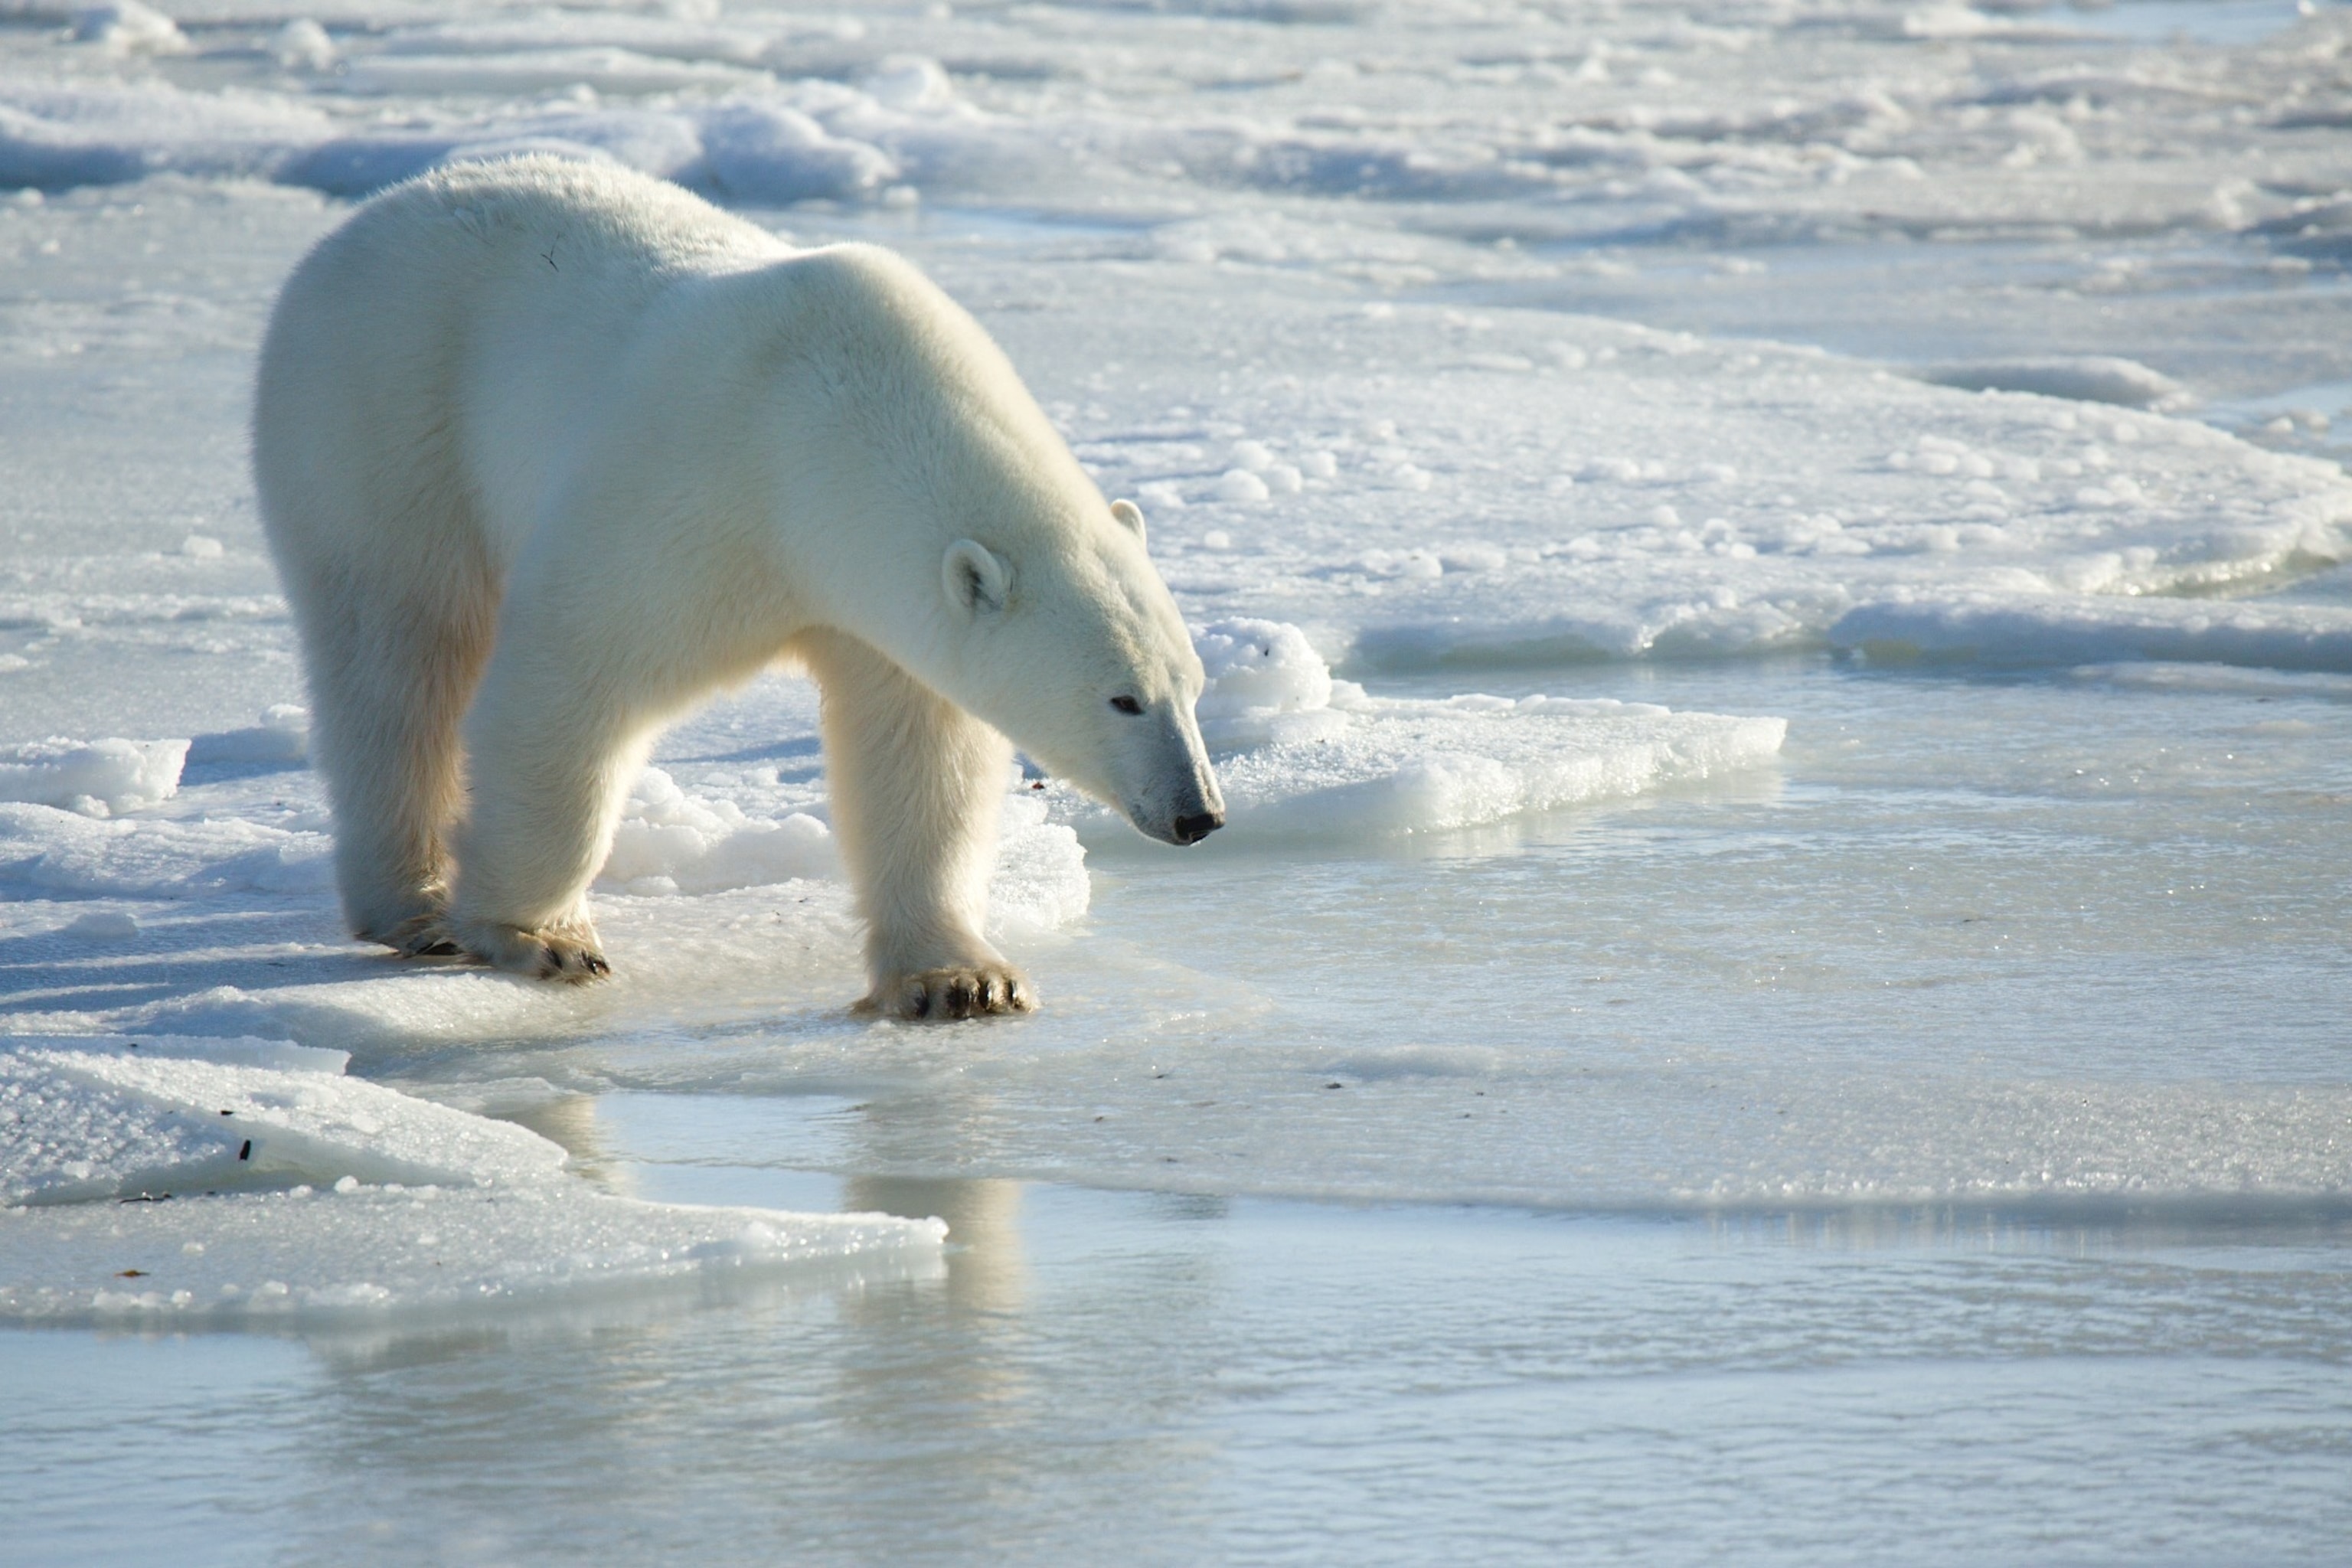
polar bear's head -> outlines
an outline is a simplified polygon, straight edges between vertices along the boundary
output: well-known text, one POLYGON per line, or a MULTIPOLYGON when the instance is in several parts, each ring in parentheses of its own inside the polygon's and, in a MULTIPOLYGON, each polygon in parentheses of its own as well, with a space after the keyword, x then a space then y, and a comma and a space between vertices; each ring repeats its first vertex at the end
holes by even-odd
POLYGON ((987 545, 967 537, 949 544, 940 562, 940 586, 961 652, 958 700, 1002 730, 1045 768, 1119 810, 1139 831, 1170 844, 1192 845, 1223 824, 1223 804, 1197 726, 1194 707, 1204 685, 1204 672, 1171 597, 1143 552, 1143 520, 1132 504, 1120 500, 1078 527, 1027 531, 1026 548, 987 545))
POLYGON ((760 357, 772 379, 780 495, 790 513, 779 529, 824 614, 998 730, 1045 767, 1119 811, 1148 837, 1191 845, 1223 823, 1223 805, 1193 714, 1205 678, 1174 602, 1146 553, 1143 518, 1130 503, 1108 504, 999 349, 973 320, 900 258, 853 244, 795 255, 752 283, 775 308, 775 346, 760 357))

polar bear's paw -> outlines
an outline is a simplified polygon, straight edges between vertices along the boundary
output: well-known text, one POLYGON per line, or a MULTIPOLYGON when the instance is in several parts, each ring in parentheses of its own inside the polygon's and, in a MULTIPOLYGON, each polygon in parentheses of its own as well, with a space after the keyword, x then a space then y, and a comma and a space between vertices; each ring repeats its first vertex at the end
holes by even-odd
POLYGON ((584 921, 561 922, 540 928, 526 928, 488 921, 450 921, 436 928, 440 940, 450 946, 422 951, 457 951, 493 968, 538 979, 580 984, 604 979, 611 972, 593 927, 584 921))
POLYGON ((401 957, 460 957, 463 949, 446 928, 445 914, 436 909, 412 916, 379 936, 366 936, 394 949, 401 957))
POLYGON ((1037 1005, 1034 990, 1021 973, 998 962, 949 966, 894 976, 880 983, 856 1008, 857 1012, 906 1019, 949 1020, 1032 1012, 1037 1005))

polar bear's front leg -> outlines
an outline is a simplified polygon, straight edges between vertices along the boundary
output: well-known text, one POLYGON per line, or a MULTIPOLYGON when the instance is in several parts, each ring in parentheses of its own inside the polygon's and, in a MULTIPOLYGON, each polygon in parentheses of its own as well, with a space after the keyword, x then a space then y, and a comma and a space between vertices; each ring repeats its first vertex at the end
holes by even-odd
POLYGON ((800 648, 820 684, 834 823, 866 929, 866 953, 871 989, 858 1008, 901 1017, 952 1018, 1030 1011, 1036 1004, 1030 984, 982 935, 1011 745, 995 731, 943 699, 866 645, 844 634, 825 632, 802 637, 800 648))

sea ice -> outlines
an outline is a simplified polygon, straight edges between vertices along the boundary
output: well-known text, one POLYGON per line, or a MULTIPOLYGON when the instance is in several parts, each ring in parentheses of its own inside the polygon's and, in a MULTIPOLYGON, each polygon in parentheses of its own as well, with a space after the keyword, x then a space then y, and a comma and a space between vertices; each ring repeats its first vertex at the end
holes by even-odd
POLYGON ((1969 658, 2011 664, 2071 665, 2127 658, 2220 663, 2297 670, 2352 670, 2352 609, 2321 605, 2166 597, 1958 595, 1883 602, 1850 610, 1830 630, 1832 643, 1882 659, 1969 658))
POLYGON ((345 1054, 268 1040, 165 1037, 140 1038, 13 1037, 0 1042, 0 1320, 121 1321, 157 1317, 192 1322, 474 1306, 573 1289, 649 1283, 694 1274, 938 1247, 943 1226, 874 1215, 808 1216, 639 1203, 598 1193, 568 1171, 565 1151, 536 1133, 343 1076, 345 1054))
POLYGON ((1921 380, 1967 390, 2021 392, 2145 409, 2172 410, 2185 406, 2192 400, 2176 380, 2137 362, 2114 356, 2053 356, 2016 360, 1969 362, 1926 366, 1917 373, 1921 380))
MULTIPOLYGON (((1472 694, 1434 700, 1370 697, 1354 682, 1336 681, 1299 627, 1241 617, 1214 624, 1195 635, 1210 680, 1198 705, 1204 737, 1215 756, 1232 836, 1442 832, 1492 824, 1515 816, 1616 798, 1768 763, 1781 747, 1785 721, 1671 712, 1654 704, 1530 696, 1514 700, 1472 694)), ((1072 805, 1079 821, 1100 826, 1108 817, 1072 805)))

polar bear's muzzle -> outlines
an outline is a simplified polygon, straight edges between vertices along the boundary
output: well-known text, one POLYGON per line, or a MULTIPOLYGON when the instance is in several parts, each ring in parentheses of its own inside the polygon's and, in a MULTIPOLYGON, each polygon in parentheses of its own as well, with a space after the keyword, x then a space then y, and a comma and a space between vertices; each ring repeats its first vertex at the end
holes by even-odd
POLYGON ((1130 810, 1128 814, 1131 822, 1147 836, 1175 846, 1187 847, 1199 842, 1225 824, 1222 803, 1213 802, 1195 791, 1191 799, 1181 804, 1172 811, 1154 812, 1148 816, 1130 810))
POLYGON ((1225 824, 1224 803, 1195 727, 1169 714, 1149 752, 1138 785, 1120 792, 1122 810, 1132 825, 1146 836, 1181 847, 1197 843, 1225 824))
POLYGON ((1175 843, 1185 846, 1196 843, 1223 825, 1223 814, 1220 811, 1206 811, 1178 818, 1172 826, 1175 843))

